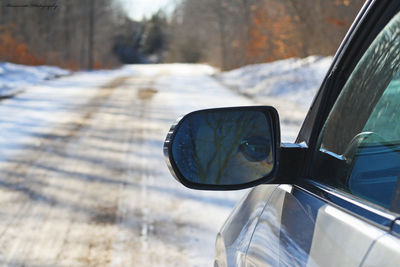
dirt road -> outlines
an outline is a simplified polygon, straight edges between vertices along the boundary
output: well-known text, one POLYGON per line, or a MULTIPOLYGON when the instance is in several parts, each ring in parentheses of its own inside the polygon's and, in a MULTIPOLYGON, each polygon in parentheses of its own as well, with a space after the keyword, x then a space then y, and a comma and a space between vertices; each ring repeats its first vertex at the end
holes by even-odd
MULTIPOLYGON (((0 264, 11 266, 200 266, 212 264, 214 237, 218 228, 242 193, 222 194, 188 191, 171 178, 163 161, 162 152, 162 143, 170 123, 180 114, 197 107, 188 100, 196 102, 202 97, 209 97, 211 105, 217 105, 213 95, 204 96, 205 91, 186 87, 183 94, 173 90, 176 86, 189 85, 201 81, 212 85, 220 91, 219 85, 205 74, 188 75, 173 71, 169 68, 159 68, 149 73, 146 69, 140 75, 115 77, 99 89, 87 104, 69 110, 68 118, 52 126, 44 133, 29 137, 29 141, 16 152, 14 157, 0 162, 0 264)), ((239 97, 229 96, 238 104, 245 104, 249 101, 239 97)))

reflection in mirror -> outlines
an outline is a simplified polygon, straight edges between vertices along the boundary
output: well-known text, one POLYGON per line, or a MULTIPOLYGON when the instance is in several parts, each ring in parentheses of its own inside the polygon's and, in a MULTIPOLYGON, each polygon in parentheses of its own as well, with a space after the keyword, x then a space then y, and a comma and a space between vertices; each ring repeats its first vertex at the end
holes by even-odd
POLYGON ((193 183, 212 185, 233 185, 249 183, 266 176, 272 171, 274 163, 274 141, 272 135, 271 119, 261 111, 225 110, 208 110, 190 114, 183 119, 173 140, 172 149, 173 158, 179 170, 186 179, 193 183))

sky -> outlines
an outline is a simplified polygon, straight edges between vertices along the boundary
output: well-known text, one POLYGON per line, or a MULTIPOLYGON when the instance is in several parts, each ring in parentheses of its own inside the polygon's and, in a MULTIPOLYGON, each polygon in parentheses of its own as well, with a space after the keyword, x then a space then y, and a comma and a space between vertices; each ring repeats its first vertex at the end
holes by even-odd
POLYGON ((142 20, 144 16, 145 17, 149 17, 154 13, 161 9, 165 10, 166 12, 171 11, 171 10, 173 6, 176 1, 172 0, 118 0, 123 6, 126 10, 128 15, 133 19, 136 20, 142 20))

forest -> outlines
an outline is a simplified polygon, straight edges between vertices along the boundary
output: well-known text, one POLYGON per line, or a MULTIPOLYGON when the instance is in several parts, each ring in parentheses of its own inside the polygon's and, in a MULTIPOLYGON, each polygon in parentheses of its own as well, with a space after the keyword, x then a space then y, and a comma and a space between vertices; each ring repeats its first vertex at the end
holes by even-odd
POLYGON ((333 55, 364 1, 362 0, 222 0, 183 0, 176 8, 174 14, 171 16, 168 61, 203 61, 218 66, 222 69, 231 69, 244 65, 271 61, 293 57, 304 57, 315 54, 322 55, 333 55))
POLYGON ((172 13, 160 10, 151 16, 140 21, 132 20, 119 2, 111 0, 31 0, 22 1, 2 0, 0 6, 0 61, 31 65, 55 65, 74 70, 81 69, 89 69, 111 68, 128 63, 160 63, 169 62, 208 63, 223 70, 227 70, 250 64, 268 62, 293 57, 305 57, 311 55, 333 55, 365 0, 189 0, 176 1, 172 13))

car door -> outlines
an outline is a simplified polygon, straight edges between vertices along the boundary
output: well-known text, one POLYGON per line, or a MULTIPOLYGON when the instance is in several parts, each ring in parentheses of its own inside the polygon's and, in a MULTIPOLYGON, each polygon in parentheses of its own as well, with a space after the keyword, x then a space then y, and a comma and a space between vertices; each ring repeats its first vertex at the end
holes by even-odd
MULTIPOLYGON (((273 193, 259 218, 247 250, 245 261, 246 266, 389 266, 397 266, 400 259, 399 222, 394 220, 399 216, 400 206, 400 24, 400 14, 397 14, 398 4, 392 1, 392 11, 395 15, 385 19, 390 21, 383 24, 376 24, 375 28, 380 27, 379 32, 368 45, 345 81, 336 100, 324 119, 313 143, 307 148, 304 170, 296 186, 280 185, 273 193)), ((329 105, 329 100, 324 104, 329 105)))

